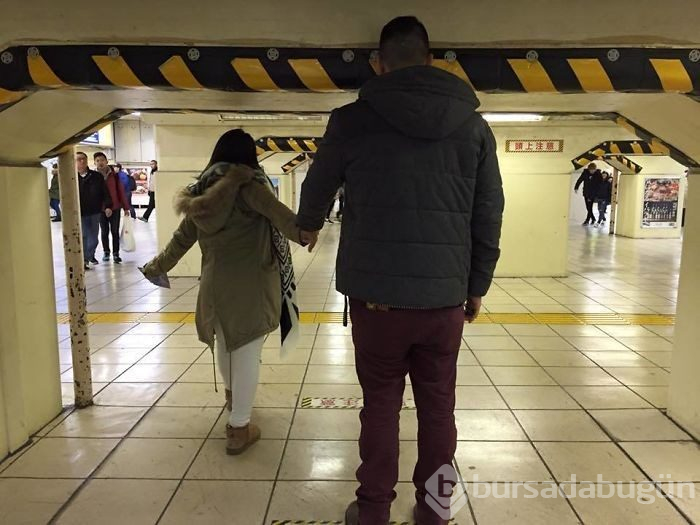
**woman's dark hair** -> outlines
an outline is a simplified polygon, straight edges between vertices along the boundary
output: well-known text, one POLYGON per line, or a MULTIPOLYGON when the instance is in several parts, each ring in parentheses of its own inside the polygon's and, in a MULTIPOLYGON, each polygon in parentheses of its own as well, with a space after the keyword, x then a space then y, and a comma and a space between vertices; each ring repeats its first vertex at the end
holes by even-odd
POLYGON ((228 131, 221 136, 217 142, 212 153, 208 166, 209 167, 219 162, 224 162, 234 164, 243 164, 255 169, 260 168, 257 158, 255 142, 252 136, 240 129, 234 129, 228 131))

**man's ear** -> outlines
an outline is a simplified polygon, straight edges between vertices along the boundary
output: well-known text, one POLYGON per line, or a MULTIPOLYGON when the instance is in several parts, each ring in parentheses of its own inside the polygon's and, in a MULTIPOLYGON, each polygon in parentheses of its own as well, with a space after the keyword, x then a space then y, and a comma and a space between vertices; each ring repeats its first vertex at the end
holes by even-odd
POLYGON ((434 59, 434 55, 431 53, 429 53, 426 59, 426 64, 424 65, 432 65, 434 59))

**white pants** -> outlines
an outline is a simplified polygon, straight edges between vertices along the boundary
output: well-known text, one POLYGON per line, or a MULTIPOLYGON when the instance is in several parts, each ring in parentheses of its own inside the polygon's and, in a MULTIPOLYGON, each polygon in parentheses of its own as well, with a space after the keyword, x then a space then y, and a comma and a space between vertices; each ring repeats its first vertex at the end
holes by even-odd
POLYGON ((227 350, 222 330, 216 330, 216 342, 217 358, 220 372, 223 377, 226 389, 232 390, 232 411, 229 418, 229 424, 233 427, 242 427, 247 425, 250 421, 252 409, 258 383, 261 354, 264 340, 264 336, 257 339, 231 352, 227 350))

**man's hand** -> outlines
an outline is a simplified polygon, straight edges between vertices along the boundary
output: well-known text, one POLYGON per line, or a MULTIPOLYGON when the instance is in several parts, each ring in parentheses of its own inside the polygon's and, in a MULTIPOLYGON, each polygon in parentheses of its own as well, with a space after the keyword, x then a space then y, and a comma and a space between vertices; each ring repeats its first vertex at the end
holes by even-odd
POLYGON ((105 214, 107 218, 110 218, 112 215, 112 210, 108 208, 106 209, 105 210, 105 214))
POLYGON ((311 253, 317 243, 319 235, 319 231, 311 232, 303 230, 300 230, 300 240, 308 246, 308 251, 311 253))
POLYGON ((482 297, 473 297, 469 296, 464 306, 465 318, 470 324, 474 322, 477 318, 480 312, 482 304, 482 297))
POLYGON ((124 217, 130 216, 129 215, 129 210, 124 209, 124 217))

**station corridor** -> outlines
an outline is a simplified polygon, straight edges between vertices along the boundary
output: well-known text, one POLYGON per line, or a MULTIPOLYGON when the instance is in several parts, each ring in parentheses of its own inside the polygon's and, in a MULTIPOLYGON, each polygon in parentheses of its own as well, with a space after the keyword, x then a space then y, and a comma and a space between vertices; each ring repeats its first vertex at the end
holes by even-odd
MULTIPOLYGON (((215 393, 211 352, 196 339, 193 321, 197 279, 173 279, 171 290, 155 289, 136 269, 155 253, 155 224, 137 224, 137 252, 124 255, 124 264, 102 263, 87 274, 95 406, 81 411, 72 410, 73 391, 67 318, 58 313, 65 412, 36 435, 29 446, 0 464, 0 523, 256 524, 339 523, 356 486, 358 416, 362 395, 356 376, 350 331, 341 324, 344 299, 334 291, 333 271, 340 225, 327 225, 313 254, 299 248, 294 253, 302 318, 300 347, 282 361, 275 333, 266 342, 253 419, 262 429, 263 439, 241 457, 226 456, 223 384, 215 393)), ((562 279, 496 279, 479 323, 465 326, 459 361, 456 416, 459 433, 455 463, 470 500, 452 520, 456 524, 681 523, 700 519, 700 505, 671 482, 700 482, 700 452, 694 440, 665 415, 681 242, 677 240, 631 240, 572 225, 569 244, 571 275, 562 279), (553 497, 520 498, 474 497, 474 475, 479 482, 536 482, 540 487, 559 486, 553 497), (563 496, 596 481, 599 473, 603 482, 633 489, 646 483, 651 496, 602 499, 563 496)), ((417 423, 408 385, 401 420, 401 473, 391 517, 398 523, 411 523, 417 423)), ((58 312, 67 312, 63 267, 55 268, 58 312)), ((60 229, 53 224, 55 262, 60 265, 60 229)))

